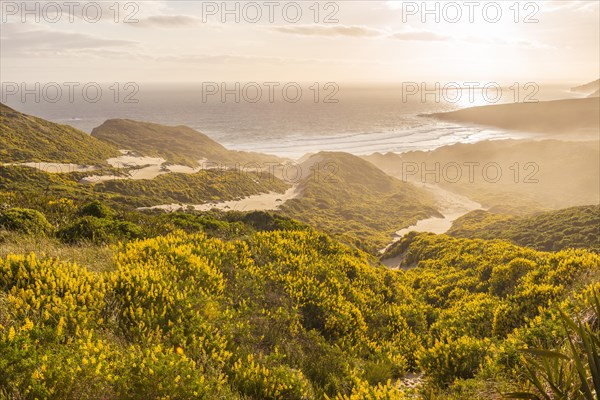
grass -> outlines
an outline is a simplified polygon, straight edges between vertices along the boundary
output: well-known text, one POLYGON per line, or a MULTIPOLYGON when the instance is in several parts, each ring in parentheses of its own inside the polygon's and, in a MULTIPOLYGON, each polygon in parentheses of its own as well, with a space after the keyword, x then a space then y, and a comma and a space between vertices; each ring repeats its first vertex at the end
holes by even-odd
POLYGON ((110 246, 97 246, 85 243, 76 245, 65 244, 54 238, 46 237, 23 235, 6 231, 0 231, 0 258, 4 258, 9 254, 27 254, 34 253, 39 255, 43 254, 49 257, 56 258, 62 261, 68 262, 72 262, 84 267, 93 272, 100 272, 111 271, 115 269, 113 258, 113 251, 110 246))

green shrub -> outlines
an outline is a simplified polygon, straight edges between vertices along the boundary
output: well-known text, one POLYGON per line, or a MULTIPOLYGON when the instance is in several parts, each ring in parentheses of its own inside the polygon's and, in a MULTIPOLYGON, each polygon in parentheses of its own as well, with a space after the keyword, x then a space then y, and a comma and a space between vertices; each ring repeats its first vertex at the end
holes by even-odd
POLYGON ((436 342, 434 346, 424 350, 420 353, 419 363, 425 374, 436 384, 440 386, 446 386, 451 384, 456 379, 468 379, 474 377, 479 370, 481 365, 484 361, 486 356, 490 351, 490 343, 489 339, 479 340, 467 336, 463 336, 455 340, 451 339, 436 342))
POLYGON ((98 218, 113 218, 115 213, 114 210, 107 205, 97 200, 95 200, 83 206, 79 211, 79 216, 90 216, 98 218))
POLYGON ((0 211, 0 226, 7 230, 20 232, 31 235, 35 234, 42 235, 50 233, 53 229, 43 214, 35 210, 18 208, 13 208, 4 211, 0 211))
POLYGON ((117 221, 106 218, 99 218, 91 216, 85 216, 78 219, 72 224, 59 230, 57 234, 60 239, 67 243, 76 243, 86 241, 98 244, 103 244, 114 243, 121 240, 127 240, 139 238, 144 236, 142 228, 137 225, 127 221, 117 221))

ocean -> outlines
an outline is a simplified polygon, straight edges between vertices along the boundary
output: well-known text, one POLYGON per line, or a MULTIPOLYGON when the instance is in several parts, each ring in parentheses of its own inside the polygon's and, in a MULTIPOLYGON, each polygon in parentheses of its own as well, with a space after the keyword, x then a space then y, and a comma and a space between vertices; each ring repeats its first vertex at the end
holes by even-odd
MULTIPOLYGON (((433 93, 425 94, 419 90, 411 95, 408 88, 399 85, 361 86, 356 85, 332 87, 301 85, 301 96, 294 85, 290 85, 286 96, 281 85, 271 92, 273 102, 269 101, 269 87, 262 84, 249 85, 244 92, 244 83, 237 91, 234 84, 228 84, 227 89, 232 91, 223 98, 221 89, 210 95, 200 84, 140 85, 133 87, 102 85, 102 96, 94 103, 94 93, 86 99, 77 87, 69 100, 65 86, 61 97, 55 100, 58 89, 49 86, 46 94, 40 88, 38 100, 33 94, 27 95, 25 101, 18 95, 1 94, 7 105, 22 112, 63 124, 67 124, 89 133, 107 119, 124 118, 168 125, 185 125, 204 133, 229 149, 260 152, 297 159, 306 154, 322 151, 341 151, 359 155, 418 150, 431 150, 445 145, 498 139, 530 137, 525 133, 440 122, 426 114, 449 111, 465 107, 492 104, 494 93, 485 98, 481 90, 461 90, 459 102, 456 91, 442 92, 436 99, 433 93), (130 95, 137 103, 124 102, 126 95, 130 95), (261 99, 255 102, 258 92, 262 91, 261 99), (338 102, 324 102, 328 94, 330 100, 338 102)), ((568 91, 568 86, 544 86, 533 96, 537 101, 579 97, 568 91)), ((518 99, 515 90, 505 88, 496 104, 522 100, 526 93, 519 93, 518 99)))

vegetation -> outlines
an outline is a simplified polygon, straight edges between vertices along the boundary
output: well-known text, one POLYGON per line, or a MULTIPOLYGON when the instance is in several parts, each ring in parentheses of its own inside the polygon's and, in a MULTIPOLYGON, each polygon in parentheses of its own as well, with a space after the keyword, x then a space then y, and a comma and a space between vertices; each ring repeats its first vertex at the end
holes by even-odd
POLYGON ((169 126, 123 119, 112 119, 93 129, 92 136, 114 145, 121 149, 133 150, 148 156, 157 156, 162 157, 170 163, 195 167, 203 159, 219 163, 256 163, 277 162, 281 161, 279 158, 262 154, 233 151, 227 149, 204 134, 185 126, 169 126))
POLYGON ((599 256, 583 250, 565 250, 555 253, 545 253, 495 240, 490 241, 462 239, 452 239, 444 235, 412 234, 400 241, 390 249, 390 253, 403 255, 405 267, 409 268, 403 275, 417 297, 425 302, 425 318, 429 324, 429 334, 418 361, 420 367, 435 385, 447 388, 441 398, 459 393, 458 398, 475 396, 527 386, 518 379, 527 372, 520 360, 519 349, 537 346, 542 342, 548 345, 559 343, 562 329, 557 320, 560 310, 572 309, 572 304, 567 299, 574 293, 584 292, 587 284, 599 286, 599 256))
POLYGON ((104 164, 106 159, 120 155, 115 146, 92 137, 86 133, 66 125, 60 125, 16 111, 0 103, 0 141, 2 145, 0 149, 0 163, 41 162, 70 163, 91 165, 104 164))
POLYGON ((554 349, 564 335, 559 312, 577 313, 584 294, 600 279, 600 256, 580 249, 547 254, 505 242, 451 238, 443 235, 411 234, 389 250, 404 256, 406 271, 391 271, 375 264, 366 253, 341 243, 302 224, 273 213, 143 213, 114 209, 98 201, 77 205, 58 199, 38 209, 58 224, 57 240, 47 235, 19 239, 17 231, 0 238, 12 251, 0 251, 0 391, 6 398, 140 398, 341 399, 468 398, 487 398, 485 393, 532 391, 521 349, 541 345, 554 349), (407 372, 424 373, 426 384, 414 390, 403 389, 397 383, 407 372), (136 235, 118 234, 121 225, 135 226, 136 235), (91 259, 100 254, 103 265, 91 259), (26 245, 37 237, 37 245, 26 245), (32 248, 36 254, 21 253, 32 248))
POLYGON ((187 174, 173 173, 160 175, 152 180, 112 180, 99 183, 93 186, 96 192, 111 194, 115 200, 121 203, 136 207, 178 203, 197 204, 238 199, 248 196, 262 193, 275 192, 283 193, 289 186, 281 180, 265 172, 260 173, 219 170, 204 170, 193 174, 187 174))
POLYGON ((305 175, 302 184, 303 197, 287 201, 281 208, 284 214, 330 233, 364 249, 373 252, 386 246, 390 241, 391 235, 398 230, 413 224, 418 220, 440 214, 435 210, 433 200, 427 192, 407 183, 402 182, 387 175, 370 163, 346 153, 319 153, 303 164, 303 172, 307 172, 310 164, 314 172, 305 175))
POLYGON ((18 208, 12 208, 0 211, 0 227, 11 231, 15 231, 27 234, 35 234, 44 235, 52 231, 52 227, 48 222, 44 215, 35 210, 18 208))
MULTIPOLYGON (((135 207, 165 203, 198 203, 286 189, 287 185, 267 174, 238 174, 234 171, 212 170, 190 175, 166 174, 152 180, 119 180, 89 185, 79 184, 85 173, 52 174, 21 166, 0 166, 0 399, 230 399, 443 400, 520 398, 537 399, 590 399, 598 397, 600 256, 598 249, 598 206, 587 206, 531 215, 473 212, 455 222, 451 236, 412 232, 390 247, 383 256, 401 259, 401 270, 387 270, 369 253, 387 244, 389 234, 422 218, 438 215, 427 192, 391 177, 364 160, 340 153, 322 153, 309 158, 302 167, 312 173, 301 181, 304 197, 286 203, 281 212, 191 211, 167 213, 135 207)), ((479 187, 472 191, 490 199, 503 190, 479 187)), ((575 154, 583 164, 591 153, 575 154)), ((534 207, 541 194, 530 192, 534 207)))
POLYGON ((537 400, 545 399, 550 400, 555 398, 568 399, 582 398, 588 400, 598 399, 600 395, 600 331, 599 327, 600 305, 600 300, 597 293, 594 291, 588 294, 586 299, 588 308, 584 310, 584 315, 574 319, 563 312, 560 315, 561 321, 567 334, 560 351, 549 349, 528 349, 523 351, 531 356, 524 359, 527 370, 527 378, 531 384, 533 390, 528 392, 516 392, 507 394, 507 398, 527 398, 537 400))
POLYGON ((0 264, 0 287, 3 291, 1 353, 4 380, 0 382, 5 392, 14 396, 80 398, 217 398, 311 398, 360 388, 368 365, 387 365, 385 375, 368 377, 376 382, 400 375, 406 366, 399 351, 394 349, 392 335, 372 331, 375 322, 383 318, 382 297, 370 295, 371 291, 392 290, 397 285, 389 272, 391 281, 384 283, 385 271, 372 268, 360 254, 315 232, 276 232, 255 234, 249 241, 228 243, 198 235, 175 234, 120 246, 115 256, 117 270, 95 275, 75 265, 29 256, 7 256, 0 264), (298 253, 289 255, 288 246, 297 247, 298 253), (307 284, 312 280, 317 285, 306 293, 307 284), (373 343, 373 334, 382 338, 373 343))
POLYGON ((80 184, 79 181, 84 177, 84 173, 53 174, 27 167, 15 166, 0 166, 0 191, 23 194, 22 196, 16 195, 22 202, 33 203, 40 199, 68 198, 80 204, 97 199, 118 208, 131 208, 178 203, 197 204, 238 199, 247 196, 270 192, 283 192, 289 187, 286 183, 265 172, 244 172, 224 170, 206 170, 191 174, 170 173, 161 175, 151 180, 116 179, 95 184, 80 184))
POLYGON ((568 248, 587 248, 600 253, 600 205, 576 207, 526 216, 516 216, 497 214, 480 210, 471 212, 456 220, 447 234, 452 236, 459 237, 491 239, 505 239, 520 245, 544 251, 556 251, 568 248))

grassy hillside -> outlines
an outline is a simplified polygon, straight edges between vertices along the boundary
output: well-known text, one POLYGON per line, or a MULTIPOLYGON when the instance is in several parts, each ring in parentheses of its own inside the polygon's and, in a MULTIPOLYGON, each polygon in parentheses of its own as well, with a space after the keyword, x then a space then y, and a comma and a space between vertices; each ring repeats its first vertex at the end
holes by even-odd
POLYGON ((289 185, 267 173, 257 174, 246 173, 242 174, 232 171, 213 170, 203 171, 193 174, 163 174, 152 180, 134 180, 118 179, 90 185, 77 183, 86 173, 53 174, 27 167, 13 166, 1 166, 0 171, 0 192, 10 193, 19 199, 20 204, 38 204, 49 201, 54 198, 66 198, 79 203, 93 199, 99 199, 117 207, 130 208, 151 206, 176 203, 199 204, 206 202, 234 200, 247 196, 271 192, 284 192, 289 185))
POLYGON ((66 125, 61 125, 18 112, 0 103, 0 162, 4 163, 21 162, 50 162, 84 164, 90 165, 103 164, 106 159, 120 155, 115 146, 92 137, 86 133, 66 125))
POLYGON ((124 119, 112 119, 93 129, 92 136, 115 145, 120 149, 134 150, 146 156, 159 156, 174 164, 197 166, 200 159, 207 159, 212 162, 225 163, 248 163, 252 162, 259 163, 281 161, 277 157, 254 153, 232 151, 227 149, 207 136, 186 126, 168 126, 145 122, 141 122, 124 119))
POLYGON ((35 204, 46 201, 51 198, 67 198, 80 203, 92 199, 100 199, 118 207, 132 208, 177 203, 197 204, 208 202, 233 200, 247 196, 270 192, 284 192, 289 185, 268 174, 242 173, 225 170, 207 170, 192 174, 184 174, 172 173, 161 175, 152 180, 115 179, 95 184, 81 184, 77 182, 88 174, 82 173, 54 174, 18 166, 0 166, 0 191, 18 193, 22 202, 35 204))
POLYGON ((302 183, 303 194, 301 198, 290 200, 282 206, 283 214, 304 222, 335 235, 346 237, 350 241, 370 250, 382 248, 390 241, 390 237, 395 231, 413 224, 418 220, 438 214, 429 193, 407 183, 401 182, 387 175, 372 164, 350 154, 324 152, 313 156, 304 163, 302 170, 307 174, 302 183), (307 173, 312 165, 313 172, 307 173))
POLYGON ((138 207, 177 203, 192 204, 199 204, 212 201, 226 201, 263 193, 274 192, 283 193, 289 186, 279 179, 267 174, 244 173, 242 174, 231 171, 215 170, 207 170, 192 174, 182 174, 174 173, 161 175, 151 180, 111 180, 94 185, 94 191, 119 195, 115 200, 120 200, 125 204, 133 205, 138 207))
POLYGON ((600 100, 596 98, 587 98, 583 99, 572 99, 540 102, 493 105, 474 107, 447 113, 433 114, 438 118, 444 120, 483 125, 489 125, 505 129, 545 133, 556 133, 573 134, 579 131, 595 133, 600 129, 600 100))
POLYGON ((545 251, 556 251, 568 248, 588 248, 600 253, 600 205, 576 207, 526 216, 515 216, 498 214, 480 210, 471 212, 456 220, 447 234, 456 237, 491 239, 507 239, 519 245, 545 251))
POLYGON ((529 212, 537 210, 555 209, 600 203, 600 183, 597 178, 600 174, 600 147, 597 141, 591 142, 568 142, 553 140, 533 141, 498 140, 480 142, 472 144, 458 144, 447 146, 428 152, 418 151, 399 154, 376 154, 364 158, 396 178, 437 183, 448 190, 464 195, 480 203, 486 208, 511 209, 510 213, 529 212), (422 172, 426 170, 435 170, 437 164, 439 173, 423 177, 422 172), (459 165, 461 175, 456 179, 456 169, 453 165, 459 165), (408 174, 412 167, 416 169, 416 174, 408 174), (488 172, 484 174, 485 165, 490 165, 488 172), (496 181, 496 170, 502 173, 496 181), (467 163, 472 163, 472 174, 467 163))

